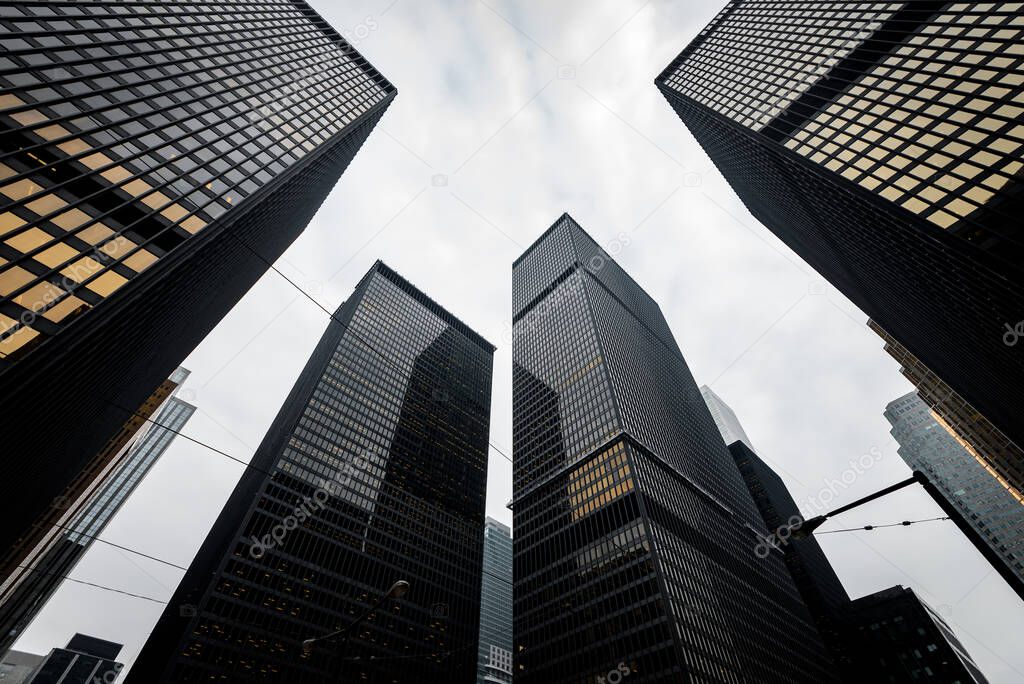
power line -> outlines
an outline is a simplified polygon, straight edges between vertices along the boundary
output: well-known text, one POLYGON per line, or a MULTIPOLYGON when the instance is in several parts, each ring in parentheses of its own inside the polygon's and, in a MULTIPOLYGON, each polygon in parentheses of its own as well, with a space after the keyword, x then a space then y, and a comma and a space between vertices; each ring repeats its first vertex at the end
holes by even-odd
POLYGON ((37 567, 23 566, 19 565, 18 568, 41 573, 48 576, 59 576, 61 579, 115 593, 160 604, 167 605, 168 601, 159 600, 150 597, 132 593, 98 584, 72 578, 67 575, 60 575, 57 573, 40 571, 37 567))
MULTIPOLYGON (((130 415, 138 417, 153 425, 237 463, 248 469, 252 469, 273 478, 277 474, 231 455, 225 451, 203 441, 185 434, 175 428, 158 422, 151 417, 108 400, 108 404, 130 415)), ((280 276, 300 293, 328 315, 333 322, 341 323, 335 315, 274 265, 242 240, 232 234, 244 247, 280 276)), ((66 526, 55 523, 53 525, 110 546, 186 572, 188 568, 130 548, 78 531, 66 526)), ((109 587, 61 575, 61 579, 136 598, 166 605, 167 602, 109 587)), ((350 326, 345 326, 346 333, 393 367, 402 372, 405 370, 352 330, 350 326)), ((512 464, 512 460, 504 451, 488 440, 488 445, 512 464)), ((35 567, 19 566, 19 568, 52 576, 58 574, 44 572, 35 567)), ((448 651, 444 656, 458 651, 448 651)), ((495 575, 497 579, 505 580, 495 575)))
POLYGON ((182 566, 144 553, 100 538, 97 536, 78 531, 73 528, 53 522, 53 526, 70 531, 72 533, 118 549, 126 551, 137 555, 180 570, 186 571, 189 569, 182 566))
POLYGON ((867 525, 862 527, 841 529, 821 532, 815 532, 816 535, 856 531, 871 531, 877 529, 901 526, 910 526, 914 524, 926 522, 950 520, 950 517, 938 517, 934 518, 910 521, 904 521, 897 523, 874 525, 867 525))

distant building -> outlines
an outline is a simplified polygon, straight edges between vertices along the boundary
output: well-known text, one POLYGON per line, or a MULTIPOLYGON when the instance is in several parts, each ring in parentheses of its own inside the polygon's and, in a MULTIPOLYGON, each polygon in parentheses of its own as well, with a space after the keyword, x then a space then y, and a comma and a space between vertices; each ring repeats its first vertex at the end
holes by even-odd
POLYGON ((28 684, 32 675, 41 663, 45 660, 45 656, 9 650, 0 658, 0 684, 28 684))
POLYGON ((105 449, 95 456, 61 498, 18 544, 4 555, 0 577, 0 654, 12 646, 43 608, 121 507, 194 413, 195 407, 177 398, 177 392, 190 373, 180 367, 136 413, 110 441, 105 449))
POLYGON ((511 528, 491 518, 487 518, 484 531, 483 573, 481 599, 480 634, 479 638, 477 684, 512 683, 512 547, 511 528))
POLYGON ((922 682, 973 684, 986 684, 987 680, 945 620, 910 589, 897 586, 854 600, 849 607, 847 614, 851 647, 859 653, 858 670, 852 681, 867 683, 914 684, 922 682))
POLYGON ((950 503, 961 511, 966 522, 977 531, 1013 574, 1024 581, 1024 505, 1007 489, 944 428, 917 394, 912 392, 888 404, 884 414, 892 426, 891 433, 899 445, 898 453, 911 469, 922 471, 950 503))
MULTIPOLYGON (((846 591, 814 536, 804 539, 787 538, 778 544, 794 582, 834 662, 844 671, 849 663, 845 647, 841 616, 850 599, 846 591)), ((766 527, 771 533, 787 527, 796 519, 801 519, 800 510, 781 478, 744 443, 737 441, 728 447, 750 492, 762 515, 766 527)))
POLYGON ((1013 442, 980 412, 927 367, 873 320, 867 324, 885 341, 885 349, 901 366, 901 372, 916 388, 918 395, 930 408, 939 424, 958 440, 969 453, 989 470, 992 476, 1018 500, 1024 503, 1024 448, 1013 442))
POLYGON ((17 678, 12 680, 12 684, 114 684, 124 665, 115 661, 122 648, 120 644, 76 633, 64 648, 55 648, 45 657, 11 651, 0 666, 0 684, 8 684, 4 677, 4 667, 10 663, 14 667, 11 671, 17 678), (24 674, 27 667, 32 667, 28 675, 24 674))
POLYGON ((701 394, 721 434, 726 445, 741 441, 751 450, 756 451, 733 410, 709 387, 705 385, 700 388, 701 394))

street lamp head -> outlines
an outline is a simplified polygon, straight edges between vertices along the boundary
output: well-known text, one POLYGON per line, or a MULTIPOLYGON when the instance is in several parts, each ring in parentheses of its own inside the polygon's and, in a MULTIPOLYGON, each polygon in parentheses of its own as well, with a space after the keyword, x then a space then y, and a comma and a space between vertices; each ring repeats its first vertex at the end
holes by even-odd
POLYGON ((307 639, 302 642, 302 650, 304 655, 309 655, 312 653, 313 647, 317 639, 307 639))
POLYGON ((387 594, 388 598, 396 599, 400 598, 406 594, 410 587, 409 581, 399 580, 392 585, 387 594))

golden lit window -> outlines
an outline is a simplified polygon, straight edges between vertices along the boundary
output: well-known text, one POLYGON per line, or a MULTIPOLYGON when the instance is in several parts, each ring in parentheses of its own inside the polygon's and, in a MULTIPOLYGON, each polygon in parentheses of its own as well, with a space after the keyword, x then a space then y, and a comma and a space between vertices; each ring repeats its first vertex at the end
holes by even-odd
POLYGON ((93 219, 89 215, 79 209, 75 208, 67 211, 57 216, 50 219, 52 223, 65 230, 72 230, 88 222, 93 219))
POLYGON ((25 225, 25 221, 14 214, 10 212, 5 212, 0 215, 0 236, 5 235, 25 225))
POLYGON ((119 274, 112 271, 107 271, 91 282, 86 285, 87 288, 104 297, 108 296, 127 282, 127 279, 119 274))
POLYGON ((12 354, 39 336, 38 332, 30 328, 22 327, 12 335, 1 341, 0 342, 0 354, 7 356, 12 354))
POLYGON ((26 253, 32 250, 54 241, 56 238, 35 226, 6 240, 5 243, 22 253, 26 253))
POLYGON ((8 295, 35 280, 35 276, 31 273, 19 266, 12 266, 1 272, 0 273, 0 295, 8 295))
POLYGON ((56 245, 36 255, 34 259, 52 268, 56 268, 79 254, 77 250, 63 243, 57 243, 56 245))
POLYGON ((22 179, 0 188, 0 192, 13 200, 21 200, 38 192, 42 189, 39 185, 29 179, 22 179))
POLYGON ((114 231, 102 223, 97 223, 77 233, 76 237, 92 245, 97 244, 114 234, 114 231))
POLYGON ((57 323, 63 320, 71 314, 89 305, 74 295, 70 295, 51 308, 44 312, 43 316, 52 322, 57 323))

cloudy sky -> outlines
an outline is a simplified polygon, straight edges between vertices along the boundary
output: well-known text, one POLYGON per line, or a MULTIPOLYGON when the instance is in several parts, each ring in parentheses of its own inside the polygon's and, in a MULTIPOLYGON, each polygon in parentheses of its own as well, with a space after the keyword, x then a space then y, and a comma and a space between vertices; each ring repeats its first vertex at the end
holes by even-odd
MULTIPOLYGON (((312 224, 278 264, 282 270, 333 310, 379 257, 497 345, 491 441, 511 454, 510 263, 565 210, 606 246, 622 232, 630 238, 616 258, 659 302, 699 383, 708 384, 734 409, 761 455, 778 469, 799 502, 834 499, 834 507, 909 476, 882 415, 885 404, 910 390, 862 314, 749 215, 653 85, 654 77, 712 17, 724 0, 559 0, 310 0, 397 87, 398 97, 312 224), (835 487, 853 463, 874 452, 871 467, 835 487)), ((854 598, 898 584, 910 586, 947 618, 993 684, 1024 680, 1024 605, 947 521, 906 528, 824 535, 821 543, 854 598)), ((184 364, 194 372, 183 394, 200 409, 184 432, 242 459, 249 459, 328 322, 324 314, 273 272, 262 279, 184 364)), ((102 538, 187 566, 243 470, 237 463, 179 438, 107 529, 102 538)), ((16 648, 42 654, 79 631, 126 644, 121 659, 132 663, 163 605, 67 582, 16 648)), ((183 573, 97 543, 72 576, 165 601, 183 573)), ((824 529, 936 517, 941 513, 922 491, 909 490, 840 518, 824 529)), ((511 463, 492 451, 488 491, 488 515, 510 523, 511 463)))

